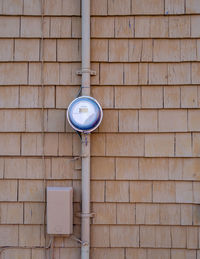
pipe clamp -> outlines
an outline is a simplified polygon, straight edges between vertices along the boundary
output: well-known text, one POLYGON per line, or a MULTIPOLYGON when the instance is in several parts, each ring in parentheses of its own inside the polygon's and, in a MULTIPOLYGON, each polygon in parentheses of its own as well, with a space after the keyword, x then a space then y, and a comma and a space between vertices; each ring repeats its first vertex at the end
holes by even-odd
POLYGON ((95 217, 95 213, 94 212, 92 213, 82 213, 78 212, 77 214, 76 212, 76 216, 82 218, 88 218, 95 217))
POLYGON ((81 69, 83 70, 78 70, 76 73, 76 74, 81 76, 83 73, 88 73, 92 76, 95 76, 96 75, 96 71, 88 69, 81 69))

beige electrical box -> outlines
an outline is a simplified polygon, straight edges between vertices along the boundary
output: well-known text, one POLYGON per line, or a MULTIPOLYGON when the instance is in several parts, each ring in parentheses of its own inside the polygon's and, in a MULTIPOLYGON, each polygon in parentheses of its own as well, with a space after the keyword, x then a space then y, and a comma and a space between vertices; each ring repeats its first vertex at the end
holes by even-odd
POLYGON ((72 234, 73 230, 73 191, 72 187, 47 187, 47 234, 54 235, 67 235, 72 234))

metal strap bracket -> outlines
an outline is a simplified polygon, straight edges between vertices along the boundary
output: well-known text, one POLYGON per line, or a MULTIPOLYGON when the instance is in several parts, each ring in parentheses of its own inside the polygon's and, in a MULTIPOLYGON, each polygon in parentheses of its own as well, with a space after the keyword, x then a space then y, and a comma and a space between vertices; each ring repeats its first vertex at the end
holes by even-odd
POLYGON ((88 69, 84 69, 76 71, 76 74, 80 76, 81 75, 84 73, 90 73, 91 76, 96 76, 96 71, 88 69))
POLYGON ((76 161, 80 159, 88 157, 88 155, 82 155, 80 156, 75 157, 71 159, 69 160, 71 161, 76 161))
POLYGON ((95 213, 94 212, 90 213, 83 213, 80 212, 76 213, 76 216, 82 218, 91 218, 95 217, 95 213))

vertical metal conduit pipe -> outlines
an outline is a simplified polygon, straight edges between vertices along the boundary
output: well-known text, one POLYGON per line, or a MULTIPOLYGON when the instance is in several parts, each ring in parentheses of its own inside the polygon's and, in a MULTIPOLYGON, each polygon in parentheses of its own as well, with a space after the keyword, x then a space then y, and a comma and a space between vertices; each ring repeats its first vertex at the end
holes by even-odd
MULTIPOLYGON (((89 259, 90 257, 90 199, 90 135, 82 133, 82 206, 81 229, 81 238, 82 242, 81 251, 81 259, 89 259)), ((90 0, 82 0, 82 96, 90 96, 90 0)))

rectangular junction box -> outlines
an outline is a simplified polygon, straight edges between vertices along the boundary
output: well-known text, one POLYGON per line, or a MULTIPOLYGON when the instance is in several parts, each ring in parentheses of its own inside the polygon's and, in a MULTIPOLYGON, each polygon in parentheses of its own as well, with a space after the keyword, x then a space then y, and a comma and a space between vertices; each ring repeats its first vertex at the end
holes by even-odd
POLYGON ((52 235, 67 235, 72 234, 73 230, 73 191, 72 187, 47 187, 47 234, 52 235))

